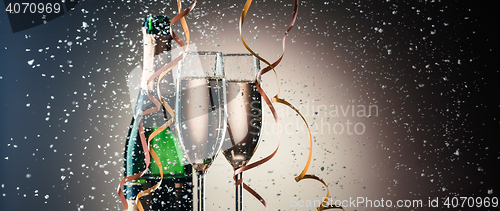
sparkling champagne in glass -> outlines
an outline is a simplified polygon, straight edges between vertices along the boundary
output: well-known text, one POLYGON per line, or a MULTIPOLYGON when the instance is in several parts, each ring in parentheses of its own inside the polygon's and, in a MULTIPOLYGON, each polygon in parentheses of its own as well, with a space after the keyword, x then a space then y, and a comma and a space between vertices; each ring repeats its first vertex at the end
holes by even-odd
POLYGON ((197 177, 197 193, 194 201, 198 211, 205 211, 204 194, 204 180, 205 174, 221 148, 226 131, 227 120, 226 109, 226 87, 220 52, 189 52, 186 56, 179 64, 177 75, 177 81, 176 112, 175 123, 179 141, 183 149, 188 161, 192 165, 197 177))
MULTIPOLYGON (((259 60, 251 54, 223 54, 223 65, 226 76, 228 105, 227 106, 228 117, 227 124, 227 134, 224 142, 222 148, 223 153, 233 168, 235 170, 244 166, 249 162, 255 151, 258 145, 261 132, 262 118, 262 109, 261 96, 257 88, 256 80, 256 76, 260 68, 259 60)), ((243 210, 242 185, 237 185, 235 191, 235 206, 237 211, 243 210)), ((236 175, 236 180, 242 179, 242 173, 236 175)))

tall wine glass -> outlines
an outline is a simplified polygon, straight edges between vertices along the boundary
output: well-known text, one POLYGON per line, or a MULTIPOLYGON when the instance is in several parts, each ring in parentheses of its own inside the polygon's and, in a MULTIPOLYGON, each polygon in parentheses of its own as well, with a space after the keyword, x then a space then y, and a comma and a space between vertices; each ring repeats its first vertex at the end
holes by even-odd
POLYGON ((176 112, 175 123, 179 141, 189 163, 191 163, 196 173, 197 181, 197 193, 194 201, 198 211, 205 211, 204 180, 205 174, 215 158, 219 151, 226 133, 227 116, 226 111, 226 87, 220 52, 189 52, 179 65, 177 75, 177 81, 176 112))
MULTIPOLYGON (((226 73, 227 93, 228 104, 227 108, 228 116, 227 125, 227 134, 222 147, 223 154, 235 170, 244 166, 249 162, 255 151, 258 145, 261 132, 262 118, 262 111, 261 96, 256 86, 255 78, 260 68, 260 63, 258 59, 251 54, 223 54, 223 62, 224 72, 226 73)), ((235 193, 235 203, 236 211, 243 211, 243 187, 241 184, 236 186, 235 193)), ((236 175, 236 180, 242 179, 243 174, 236 175)))

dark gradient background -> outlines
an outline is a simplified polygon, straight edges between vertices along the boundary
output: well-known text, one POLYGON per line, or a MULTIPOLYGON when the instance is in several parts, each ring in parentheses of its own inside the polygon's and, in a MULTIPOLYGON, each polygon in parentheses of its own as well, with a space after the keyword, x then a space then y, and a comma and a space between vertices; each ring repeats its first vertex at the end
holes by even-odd
MULTIPOLYGON (((455 196, 490 197, 499 196, 498 170, 500 162, 499 140, 500 118, 498 47, 498 14, 493 5, 471 1, 336 1, 301 1, 296 26, 289 34, 284 60, 277 69, 282 97, 301 109, 313 131, 314 151, 310 172, 324 179, 335 199, 347 200, 351 197, 367 197, 373 200, 423 199, 455 196), (378 109, 370 117, 349 113, 343 114, 341 109, 367 107, 371 105, 378 109), (358 124, 358 133, 331 129, 335 124, 344 126, 358 124)), ((12 32, 5 8, 0 8, 0 185, 0 210, 122 210, 115 189, 120 179, 125 137, 132 111, 126 77, 142 60, 140 25, 145 15, 162 13, 172 17, 176 8, 176 2, 84 0, 63 15, 44 24, 16 33, 12 32)), ((271 161, 245 174, 246 182, 266 199, 271 210, 315 210, 311 208, 290 207, 290 197, 312 200, 325 196, 326 192, 319 183, 312 181, 295 182, 294 178, 304 167, 308 151, 308 136, 299 118, 289 108, 277 106, 283 126, 281 148, 271 161)), ((199 1, 196 9, 188 17, 192 40, 200 50, 215 50, 231 53, 245 52, 237 32, 238 20, 244 1, 199 1)), ((282 36, 290 21, 293 1, 266 0, 253 2, 244 29, 244 39, 264 58, 275 61, 281 53, 282 36)), ((234 195, 231 168, 221 155, 210 169, 207 178, 207 205, 210 210, 233 210, 234 195)), ((263 139, 256 154, 257 158, 269 155, 278 144, 269 110, 265 110, 263 139)), ((264 87, 272 97, 277 91, 274 75, 269 74, 263 77, 264 87)), ((265 210, 256 200, 245 194, 247 210, 265 210)), ((345 210, 386 210, 386 208, 350 207, 345 210)), ((178 24, 175 29, 181 35, 181 29, 178 24)), ((432 210, 424 207, 417 210, 432 210)))

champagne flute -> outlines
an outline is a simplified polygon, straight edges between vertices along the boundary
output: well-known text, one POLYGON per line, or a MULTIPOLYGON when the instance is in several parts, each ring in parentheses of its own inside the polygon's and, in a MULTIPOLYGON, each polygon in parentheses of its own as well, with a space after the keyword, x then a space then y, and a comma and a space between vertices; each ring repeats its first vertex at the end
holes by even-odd
MULTIPOLYGON (((262 111, 261 96, 257 88, 255 79, 260 67, 260 63, 258 59, 251 54, 223 54, 223 65, 226 76, 228 105, 227 108, 228 115, 227 126, 227 134, 224 142, 222 148, 223 153, 233 168, 235 170, 248 164, 258 145, 261 132, 262 118, 262 111)), ((236 186, 235 193, 235 203, 236 211, 243 211, 243 186, 241 184, 236 186)), ((242 173, 235 175, 236 181, 242 178, 242 173)))
POLYGON ((175 123, 179 141, 188 161, 193 167, 196 173, 197 181, 197 193, 194 201, 198 211, 204 211, 205 207, 204 198, 204 182, 205 174, 221 148, 226 131, 227 118, 226 111, 226 88, 224 74, 222 67, 222 54, 219 52, 188 52, 186 56, 179 64, 177 76, 177 84, 176 109, 175 123))

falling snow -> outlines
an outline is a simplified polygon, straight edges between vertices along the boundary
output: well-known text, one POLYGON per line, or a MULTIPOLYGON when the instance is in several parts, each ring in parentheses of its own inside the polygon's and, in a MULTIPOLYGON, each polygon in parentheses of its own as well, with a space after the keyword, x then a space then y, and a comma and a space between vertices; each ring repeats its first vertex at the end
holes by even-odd
MULTIPOLYGON (((290 22, 293 6, 292 1, 253 1, 242 31, 243 39, 264 58, 274 62, 281 54, 283 40, 287 45, 283 60, 276 69, 280 88, 280 97, 287 100, 303 113, 313 136, 313 155, 309 173, 317 175, 327 183, 332 198, 344 200, 356 195, 376 199, 423 199, 452 196, 479 197, 498 197, 498 184, 495 173, 500 163, 499 136, 496 132, 500 124, 500 103, 497 96, 499 72, 496 63, 497 48, 494 42, 497 30, 488 20, 495 17, 494 6, 476 2, 418 1, 301 1, 297 22, 284 41, 283 36, 290 22), (370 107, 377 110, 377 115, 361 111, 370 107)), ((123 173, 123 149, 134 106, 131 93, 138 90, 131 73, 142 63, 142 36, 140 30, 143 18, 150 14, 166 14, 172 17, 177 13, 176 2, 144 1, 83 1, 64 15, 39 26, 12 34, 7 14, 0 20, 2 24, 0 92, 2 99, 2 150, 0 165, 7 174, 1 177, 0 198, 5 209, 16 210, 119 210, 123 208, 115 192, 123 173)), ((319 184, 293 181, 305 166, 309 149, 307 127, 291 109, 275 104, 282 128, 282 141, 276 157, 269 162, 245 174, 245 182, 264 196, 272 210, 304 210, 290 207, 290 197, 314 200, 326 196, 326 190, 319 184)), ((235 53, 245 52, 238 29, 239 19, 244 2, 211 0, 198 2, 195 8, 187 17, 192 42, 201 50, 235 53)), ((233 210, 234 195, 231 168, 224 159, 218 157, 207 177, 207 206, 212 210, 233 210)), ((264 111, 264 134, 255 155, 256 159, 265 157, 274 151, 278 138, 274 120, 268 108, 264 111)), ((263 87, 269 96, 277 94, 276 77, 271 73, 263 76, 263 87)), ((245 196, 245 206, 262 208, 258 201, 249 195, 245 196)), ((178 21, 172 29, 185 41, 185 35, 178 21)), ((183 2, 184 10, 189 2, 183 2)))

